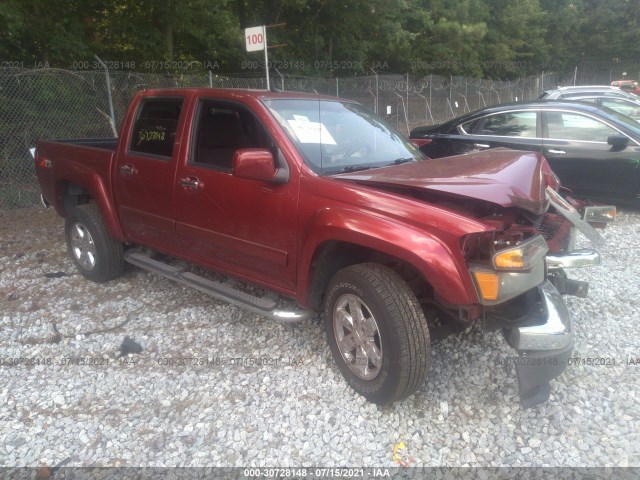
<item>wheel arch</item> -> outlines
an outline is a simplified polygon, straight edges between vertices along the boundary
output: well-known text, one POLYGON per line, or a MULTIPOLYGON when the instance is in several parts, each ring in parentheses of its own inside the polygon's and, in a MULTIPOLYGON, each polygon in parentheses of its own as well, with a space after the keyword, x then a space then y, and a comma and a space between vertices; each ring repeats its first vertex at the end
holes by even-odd
POLYGON ((99 176, 94 174, 82 179, 69 178, 67 177, 58 179, 55 185, 55 196, 56 200, 54 207, 59 215, 65 218, 75 206, 91 203, 95 203, 110 234, 116 239, 120 241, 126 241, 123 233, 114 207, 112 203, 109 199, 108 190, 99 176))
POLYGON ((324 289, 331 278, 338 270, 357 263, 374 262, 389 266, 400 274, 419 297, 427 293, 447 303, 459 305, 469 305, 478 301, 467 270, 447 247, 436 239, 423 232, 418 233, 419 242, 416 242, 416 231, 400 225, 389 239, 383 238, 378 231, 374 232, 329 228, 324 232, 324 238, 316 242, 308 258, 301 261, 299 277, 307 283, 301 282, 301 295, 299 301, 314 308, 321 306, 324 289))
POLYGON ((431 284, 414 265, 407 261, 380 250, 349 242, 333 240, 328 240, 319 245, 314 254, 309 274, 311 279, 309 283, 308 296, 309 305, 316 309, 321 306, 326 285, 337 272, 349 266, 368 262, 386 265, 395 271, 407 282, 418 297, 432 290, 431 284))

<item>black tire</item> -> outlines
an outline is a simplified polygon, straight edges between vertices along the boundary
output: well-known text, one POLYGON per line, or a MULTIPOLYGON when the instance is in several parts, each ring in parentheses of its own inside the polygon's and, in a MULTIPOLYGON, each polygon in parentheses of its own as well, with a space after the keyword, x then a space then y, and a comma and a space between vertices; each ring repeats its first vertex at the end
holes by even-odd
POLYGON ((113 239, 110 235, 95 204, 87 204, 74 207, 65 219, 65 235, 68 252, 79 271, 83 276, 93 281, 100 283, 111 280, 121 275, 124 267, 123 244, 113 239), (90 256, 85 253, 90 250, 94 250, 90 256))
POLYGON ((334 358, 342 374, 352 388, 373 403, 387 405, 407 397, 413 393, 424 383, 431 365, 431 350, 428 326, 419 302, 405 281, 394 271, 380 264, 366 263, 351 266, 337 272, 328 285, 325 297, 324 313, 327 338, 334 358), (362 329, 355 333, 346 334, 338 319, 346 315, 350 319, 351 309, 356 305, 364 317, 374 317, 372 324, 370 318, 363 323, 367 325, 366 330, 362 329), (360 359, 348 353, 345 357, 338 346, 338 339, 341 335, 345 337, 341 343, 347 351, 354 342, 362 342, 359 347, 354 347, 354 352, 363 352, 372 348, 372 344, 381 347, 379 352, 369 355, 360 354, 360 359), (381 356, 378 367, 370 360, 365 361, 362 357, 378 359, 377 353, 381 356), (362 299, 362 305, 348 302, 355 298, 362 299), (376 329, 370 327, 373 323, 378 328, 376 335, 370 335, 376 329), (373 378, 366 377, 375 374, 373 378))

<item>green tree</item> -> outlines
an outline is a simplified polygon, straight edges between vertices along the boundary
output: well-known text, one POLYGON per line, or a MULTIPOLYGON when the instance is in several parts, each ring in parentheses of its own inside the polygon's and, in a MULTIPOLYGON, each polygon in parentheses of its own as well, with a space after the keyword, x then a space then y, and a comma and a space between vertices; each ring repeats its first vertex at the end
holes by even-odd
POLYGON ((545 37, 546 29, 545 24, 547 15, 541 8, 538 0, 493 0, 489 5, 489 18, 487 34, 483 43, 483 54, 486 62, 484 72, 485 76, 511 78, 524 75, 538 70, 538 66, 547 62, 547 48, 545 44, 545 37))

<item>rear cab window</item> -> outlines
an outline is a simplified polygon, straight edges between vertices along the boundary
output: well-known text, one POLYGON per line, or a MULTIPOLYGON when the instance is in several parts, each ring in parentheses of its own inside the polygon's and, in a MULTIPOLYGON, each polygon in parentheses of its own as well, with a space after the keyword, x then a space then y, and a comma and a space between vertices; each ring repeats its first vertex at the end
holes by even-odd
POLYGON ((148 98, 141 101, 132 130, 129 148, 130 152, 169 159, 172 157, 178 123, 183 103, 183 98, 148 98))

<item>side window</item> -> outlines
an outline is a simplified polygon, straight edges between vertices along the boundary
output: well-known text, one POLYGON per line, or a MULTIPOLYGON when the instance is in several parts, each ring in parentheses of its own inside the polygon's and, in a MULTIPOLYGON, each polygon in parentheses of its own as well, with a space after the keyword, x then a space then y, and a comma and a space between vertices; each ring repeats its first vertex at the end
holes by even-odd
POLYGON ((547 112, 547 116, 548 138, 563 140, 607 142, 608 136, 619 134, 616 130, 601 122, 590 117, 579 114, 564 112, 547 112))
POLYGON ((276 151, 275 143, 264 127, 251 111, 242 106, 225 102, 202 101, 199 107, 198 117, 194 133, 195 142, 190 161, 195 164, 204 165, 224 170, 231 170, 233 156, 236 150, 244 148, 265 148, 271 150, 275 159, 276 151))
POLYGON ((583 97, 575 97, 574 100, 596 104, 598 103, 598 99, 597 98, 589 97, 581 98, 583 97))
POLYGON ((476 119, 469 122, 465 123, 460 126, 463 131, 462 133, 466 134, 470 134, 473 133, 480 120, 481 119, 476 119))
POLYGON ((161 99, 151 99, 143 100, 133 127, 129 151, 171 158, 173 150, 178 122, 183 102, 183 98, 163 98, 161 99))
POLYGON ((508 113, 498 114, 485 117, 480 134, 487 135, 505 136, 526 137, 536 137, 536 126, 537 112, 510 112, 508 113))

